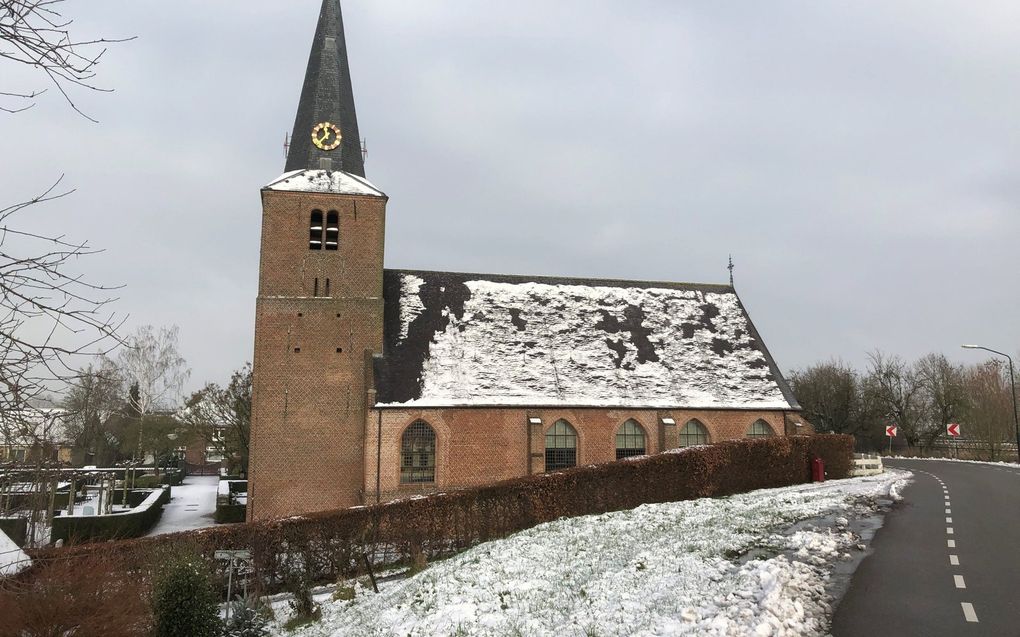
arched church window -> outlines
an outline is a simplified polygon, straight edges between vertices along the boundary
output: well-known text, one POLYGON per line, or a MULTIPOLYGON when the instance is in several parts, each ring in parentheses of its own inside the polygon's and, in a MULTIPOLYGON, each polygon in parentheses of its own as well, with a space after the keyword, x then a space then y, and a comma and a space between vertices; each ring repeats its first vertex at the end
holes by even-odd
POLYGON ((339 238, 339 216, 337 211, 333 210, 328 212, 325 233, 325 249, 334 251, 338 250, 339 238))
POLYGON ((576 466, 577 458, 577 432, 567 421, 560 419, 546 432, 545 443, 545 471, 552 471, 576 466))
POLYGON ((323 246, 323 212, 320 210, 313 210, 310 217, 309 242, 309 250, 321 250, 323 246))
POLYGON ((752 438, 762 438, 774 436, 775 434, 771 426, 766 421, 759 419, 753 423, 747 433, 747 437, 752 438))
POLYGON ((709 437, 707 429, 699 420, 692 419, 679 431, 679 446, 684 447, 700 445, 705 445, 709 443, 709 437))
POLYGON ((635 420, 631 419, 622 424, 616 435, 616 459, 620 460, 628 457, 645 455, 646 451, 646 437, 643 428, 635 420))
POLYGON ((431 483, 435 482, 436 458, 436 436, 434 431, 426 422, 418 420, 406 429, 401 439, 401 474, 400 483, 405 484, 412 484, 431 483))

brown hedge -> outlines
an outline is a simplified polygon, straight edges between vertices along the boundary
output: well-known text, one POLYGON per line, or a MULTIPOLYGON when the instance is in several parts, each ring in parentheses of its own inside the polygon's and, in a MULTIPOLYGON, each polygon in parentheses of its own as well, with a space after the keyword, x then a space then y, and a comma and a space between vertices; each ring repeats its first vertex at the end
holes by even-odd
POLYGON ((44 561, 92 556, 97 553, 114 554, 130 569, 144 567, 157 549, 168 543, 189 542, 210 559, 217 549, 251 549, 259 587, 276 589, 293 567, 307 568, 319 580, 362 574, 365 556, 378 566, 407 563, 422 556, 433 559, 555 519, 627 509, 646 504, 734 494, 757 489, 787 486, 810 481, 810 461, 817 456, 825 461, 829 479, 847 477, 852 463, 853 437, 821 435, 730 441, 642 458, 580 468, 373 506, 318 513, 264 522, 206 529, 151 538, 40 551, 35 554, 44 561))

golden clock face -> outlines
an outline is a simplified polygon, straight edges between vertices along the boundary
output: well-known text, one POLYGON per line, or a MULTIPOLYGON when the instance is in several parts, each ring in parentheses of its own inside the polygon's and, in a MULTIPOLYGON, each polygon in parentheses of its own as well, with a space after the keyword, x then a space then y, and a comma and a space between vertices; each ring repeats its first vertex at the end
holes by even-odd
POLYGON ((342 141, 342 134, 338 126, 329 122, 324 122, 316 125, 312 131, 312 140, 315 146, 321 150, 326 151, 331 151, 339 147, 342 141))

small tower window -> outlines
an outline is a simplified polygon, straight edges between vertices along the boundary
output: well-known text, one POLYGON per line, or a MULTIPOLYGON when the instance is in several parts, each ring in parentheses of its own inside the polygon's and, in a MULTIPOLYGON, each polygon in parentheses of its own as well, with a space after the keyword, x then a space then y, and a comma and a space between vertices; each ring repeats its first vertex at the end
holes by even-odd
POLYGON ((309 241, 309 250, 321 250, 323 245, 323 212, 320 210, 313 210, 310 218, 309 241))
POLYGON ((339 235, 339 216, 337 211, 328 211, 325 235, 325 244, 326 250, 332 250, 334 251, 338 249, 339 235))

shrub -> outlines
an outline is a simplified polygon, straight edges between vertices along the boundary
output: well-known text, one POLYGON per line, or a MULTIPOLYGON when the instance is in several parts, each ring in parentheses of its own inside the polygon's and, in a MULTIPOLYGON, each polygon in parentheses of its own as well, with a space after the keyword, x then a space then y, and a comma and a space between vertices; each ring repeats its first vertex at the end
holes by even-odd
POLYGON ((153 488, 160 486, 164 481, 160 478, 158 478, 154 475, 143 475, 135 478, 133 484, 134 489, 153 488))
POLYGON ((223 637, 264 637, 269 635, 268 628, 269 619, 267 609, 256 602, 247 600, 243 600, 234 603, 231 607, 231 615, 224 628, 223 637))
MULTIPOLYGON (((829 479, 847 478, 852 461, 853 437, 823 435, 728 441, 637 459, 583 467, 540 476, 532 476, 479 487, 453 490, 423 498, 401 500, 379 505, 309 514, 289 518, 206 529, 196 532, 116 543, 108 546, 77 547, 43 554, 73 559, 101 551, 112 551, 124 559, 142 563, 158 547, 185 540, 193 542, 209 559, 218 549, 250 549, 257 587, 276 590, 294 579, 287 574, 299 556, 305 590, 314 582, 356 577, 368 571, 364 556, 370 556, 373 565, 383 568, 410 563, 420 554, 420 560, 433 561, 482 542, 501 537, 559 518, 628 509, 644 504, 729 495, 757 489, 787 486, 810 481, 810 461, 817 456, 825 461, 829 479)), ((315 614, 309 596, 303 612, 315 614)))
POLYGON ((291 629, 318 619, 319 615, 319 609, 312 598, 312 579, 306 564, 295 567, 292 567, 287 577, 287 589, 292 595, 289 605, 294 614, 292 618, 286 623, 286 628, 291 629))
POLYGON ((218 598, 214 587, 210 569, 196 549, 180 548, 157 552, 157 560, 152 564, 153 572, 151 602, 154 621, 154 636, 159 637, 218 637, 221 628, 218 606, 218 598))
POLYGON ((36 564, 31 571, 31 580, 10 578, 0 581, 0 637, 19 637, 61 635, 123 637, 148 634, 151 621, 150 609, 144 602, 147 595, 146 582, 126 576, 125 567, 113 555, 92 555, 80 560, 51 560, 36 564))

